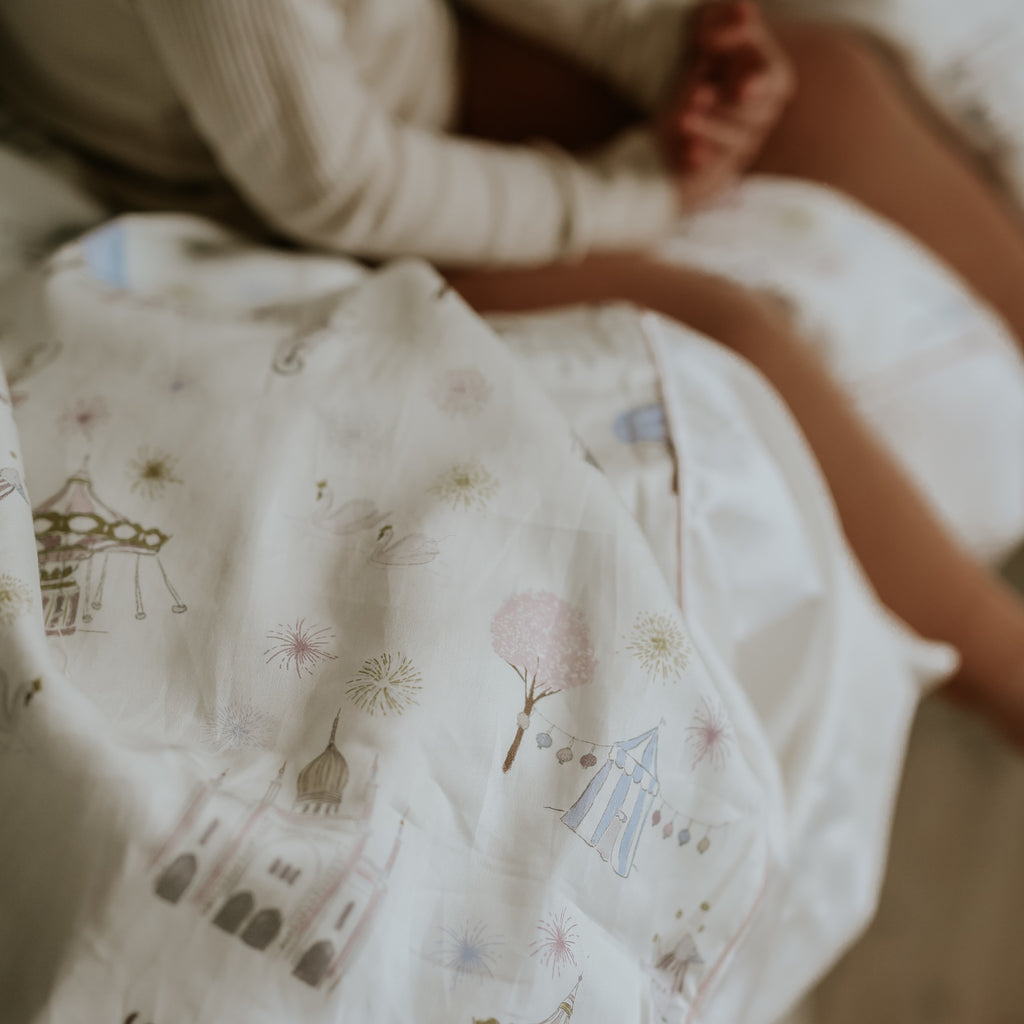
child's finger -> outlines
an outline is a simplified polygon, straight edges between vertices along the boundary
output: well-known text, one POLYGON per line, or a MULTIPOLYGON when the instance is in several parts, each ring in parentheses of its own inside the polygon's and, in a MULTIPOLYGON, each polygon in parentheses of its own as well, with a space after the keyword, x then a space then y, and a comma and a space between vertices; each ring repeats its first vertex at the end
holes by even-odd
POLYGON ((710 54, 717 54, 724 53, 750 43, 754 40, 755 36, 752 25, 735 25, 709 31, 701 35, 700 46, 702 52, 710 54))
POLYGON ((711 144, 699 139, 691 139, 688 144, 681 152, 681 161, 678 170, 691 171, 701 171, 710 167, 716 159, 720 159, 719 151, 711 144))
POLYGON ((700 33, 710 33, 737 28, 759 21, 759 11, 756 4, 748 0, 716 0, 705 4, 699 11, 695 28, 700 33))
MULTIPOLYGON (((774 93, 769 93, 748 103, 720 105, 709 111, 700 111, 700 116, 730 125, 739 130, 749 133, 757 133, 776 120, 781 104, 774 93)), ((686 131, 681 118, 680 123, 682 130, 686 131)))
POLYGON ((708 14, 698 26, 696 38, 700 48, 707 52, 728 50, 749 41, 758 31, 761 26, 760 15, 754 4, 720 3, 711 7, 708 14))
POLYGON ((707 83, 696 83, 686 92, 678 108, 677 121, 681 129, 683 120, 691 114, 710 113, 716 105, 718 98, 715 88, 707 83))
POLYGON ((768 99, 773 99, 781 90, 775 75, 765 72, 749 76, 740 83, 737 96, 738 104, 742 106, 759 103, 768 99))
POLYGON ((751 132, 747 126, 730 122, 720 118, 703 115, 693 114, 683 120, 683 130, 692 141, 697 139, 721 149, 732 151, 744 151, 751 143, 751 132))
POLYGON ((741 102, 747 89, 758 79, 770 74, 771 66, 764 53, 750 44, 746 44, 720 58, 721 66, 720 74, 726 98, 733 103, 741 102))

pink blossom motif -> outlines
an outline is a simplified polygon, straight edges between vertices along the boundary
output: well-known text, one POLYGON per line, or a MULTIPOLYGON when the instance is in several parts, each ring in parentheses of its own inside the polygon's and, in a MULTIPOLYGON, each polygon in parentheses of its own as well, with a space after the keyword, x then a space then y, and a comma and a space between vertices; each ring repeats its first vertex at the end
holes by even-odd
POLYGON ((716 770, 724 767, 733 738, 731 729, 723 711, 702 698, 700 707, 695 714, 692 725, 687 728, 686 742, 693 754, 692 768, 696 768, 706 758, 716 770))
POLYGON ((268 664, 275 662, 286 671, 294 666, 297 676, 301 678, 303 671, 310 675, 320 662, 326 659, 336 660, 337 656, 326 650, 327 645, 333 637, 333 633, 328 627, 306 628, 305 620, 301 619, 291 626, 280 625, 278 630, 268 632, 268 639, 278 642, 272 647, 263 652, 268 664))
POLYGON ((105 401, 100 397, 95 397, 91 399, 81 399, 61 416, 60 425, 67 432, 79 431, 89 440, 93 440, 93 431, 108 419, 109 414, 105 401))
POLYGON ((464 368, 445 371, 436 378, 431 392, 431 396, 438 408, 452 416, 474 416, 481 412, 489 400, 494 389, 481 372, 475 368, 464 368))
POLYGON ((540 955, 541 963, 551 967, 551 975, 553 979, 560 974, 566 965, 571 964, 575 966, 577 962, 573 952, 577 939, 578 926, 564 908, 557 916, 553 914, 537 926, 542 936, 531 944, 531 956, 540 955))
POLYGON ((549 592, 527 592, 509 598, 493 619, 491 628, 493 649, 516 673, 522 681, 524 690, 524 705, 515 736, 503 764, 503 771, 507 773, 513 764, 525 731, 521 721, 527 721, 536 703, 554 693, 590 682, 595 674, 597 664, 582 611, 549 592))

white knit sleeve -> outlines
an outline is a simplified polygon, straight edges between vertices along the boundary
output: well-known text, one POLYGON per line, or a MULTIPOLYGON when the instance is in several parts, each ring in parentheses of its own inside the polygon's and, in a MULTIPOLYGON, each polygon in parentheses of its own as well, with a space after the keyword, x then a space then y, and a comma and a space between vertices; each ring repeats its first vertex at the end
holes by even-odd
POLYGON ((341 20, 331 3, 288 0, 135 0, 139 12, 187 110, 227 176, 265 220, 297 240, 366 257, 414 255, 448 265, 535 264, 586 251, 644 246, 663 235, 677 215, 674 193, 651 139, 644 132, 628 137, 586 162, 540 148, 502 146, 456 138, 395 122, 365 88, 344 46, 341 20))

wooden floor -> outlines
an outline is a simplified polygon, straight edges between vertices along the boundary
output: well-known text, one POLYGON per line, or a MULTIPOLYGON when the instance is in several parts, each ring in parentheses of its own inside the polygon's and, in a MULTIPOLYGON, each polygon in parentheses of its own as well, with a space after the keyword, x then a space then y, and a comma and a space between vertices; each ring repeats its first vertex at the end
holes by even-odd
MULTIPOLYGON (((876 919, 866 933, 807 1002, 793 1024, 1024 1024, 1024 759, 977 719, 935 697, 921 707, 912 738, 896 815, 888 871, 876 919)), ((1024 552, 1008 565, 1007 574, 1024 593, 1024 552)))

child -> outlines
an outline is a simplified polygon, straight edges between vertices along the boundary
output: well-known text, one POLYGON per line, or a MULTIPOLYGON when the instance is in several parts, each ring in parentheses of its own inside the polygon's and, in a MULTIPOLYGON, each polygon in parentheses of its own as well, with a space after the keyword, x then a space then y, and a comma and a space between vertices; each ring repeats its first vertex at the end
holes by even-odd
POLYGON ((188 209, 259 220, 287 238, 369 258, 417 254, 440 264, 466 300, 480 310, 525 310, 585 301, 625 300, 657 310, 717 339, 752 361, 782 394, 813 447, 834 495, 849 541, 883 601, 921 634, 954 644, 963 660, 952 690, 979 701, 1024 741, 1024 603, 962 552, 786 321, 760 296, 698 271, 660 261, 652 252, 680 215, 713 197, 748 169, 803 177, 840 188, 913 233, 948 263, 1024 337, 1024 239, 966 160, 940 135, 869 46, 841 30, 787 23, 769 26, 752 0, 719 0, 693 10, 680 0, 473 0, 477 15, 457 14, 439 0, 157 0, 7 0, 0 14, 0 84, 6 103, 84 154, 105 197, 125 205, 188 209))

